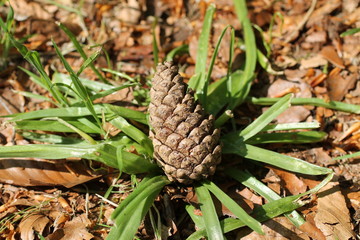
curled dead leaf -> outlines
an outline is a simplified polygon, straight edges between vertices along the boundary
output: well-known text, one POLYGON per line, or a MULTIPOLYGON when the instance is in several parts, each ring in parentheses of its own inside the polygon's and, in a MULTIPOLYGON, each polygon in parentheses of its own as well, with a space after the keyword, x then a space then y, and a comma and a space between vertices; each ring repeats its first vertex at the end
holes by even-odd
POLYGON ((95 172, 83 163, 79 161, 71 161, 61 160, 53 161, 41 159, 27 158, 29 159, 0 159, 0 182, 22 186, 42 186, 61 185, 69 188, 74 186, 91 180, 101 176, 99 172, 95 172))

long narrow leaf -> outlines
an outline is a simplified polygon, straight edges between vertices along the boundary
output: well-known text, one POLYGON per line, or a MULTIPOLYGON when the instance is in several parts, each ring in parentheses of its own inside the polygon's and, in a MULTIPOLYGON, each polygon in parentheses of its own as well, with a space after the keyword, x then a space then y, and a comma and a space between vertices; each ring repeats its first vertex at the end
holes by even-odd
POLYGON ((323 141, 324 139, 327 135, 325 132, 311 131, 307 131, 303 132, 299 132, 277 133, 266 133, 258 134, 251 138, 245 141, 248 144, 256 144, 277 143, 287 143, 294 144, 311 143, 323 141))
POLYGON ((106 240, 133 240, 137 230, 138 230, 140 224, 143 219, 160 191, 161 190, 157 190, 150 194, 150 195, 139 201, 134 200, 137 204, 135 208, 131 209, 131 213, 123 213, 126 214, 126 219, 123 219, 121 216, 113 220, 120 223, 112 227, 106 240))
POLYGON ((276 152, 271 151, 250 145, 247 144, 235 145, 234 146, 232 142, 226 141, 224 145, 223 153, 229 153, 236 154, 249 159, 266 163, 280 168, 295 172, 300 173, 311 175, 319 175, 328 174, 333 171, 330 169, 317 166, 318 165, 311 164, 300 159, 280 154, 276 152))
MULTIPOLYGON (((336 101, 326 101, 322 99, 316 98, 294 98, 290 101, 292 105, 306 105, 322 107, 347 112, 359 114, 360 112, 360 105, 350 104, 345 103, 336 101)), ((255 104, 262 105, 271 105, 277 102, 278 98, 256 98, 252 97, 247 100, 255 104)))
POLYGON ((120 129, 127 135, 143 146, 147 151, 150 157, 151 155, 152 157, 153 150, 152 143, 148 136, 138 129, 130 124, 123 118, 119 116, 111 121, 112 124, 120 129))
POLYGON ((290 94, 283 97, 259 117, 249 125, 243 130, 242 130, 238 136, 243 137, 244 141, 252 137, 259 132, 265 127, 273 120, 290 106, 291 95, 290 94))
MULTIPOLYGON (((74 118, 88 116, 92 115, 88 108, 84 107, 68 107, 66 108, 58 108, 39 110, 30 112, 1 116, 2 117, 8 117, 12 118, 11 121, 17 121, 33 119, 37 119, 53 117, 60 117, 64 118, 67 117, 74 118)), ((144 113, 127 108, 108 104, 95 104, 94 107, 96 113, 100 115, 103 113, 108 114, 119 116, 139 122, 144 124, 148 124, 147 123, 146 115, 144 113)))
MULTIPOLYGON (((221 43, 223 38, 225 35, 226 31, 230 28, 232 33, 233 33, 234 29, 233 30, 232 26, 229 25, 225 27, 221 33, 218 39, 210 62, 208 71, 206 75, 206 78, 204 83, 202 92, 204 96, 202 103, 203 108, 204 106, 205 111, 207 111, 207 98, 208 84, 209 84, 213 68, 219 49, 221 43)), ((232 48, 234 41, 234 35, 235 34, 231 34, 231 45, 230 49, 232 50, 232 48)), ((229 70, 228 72, 228 77, 230 77, 229 70)), ((230 55, 231 57, 232 55, 232 51, 230 55)), ((231 58, 230 61, 231 63, 231 58)))
POLYGON ((248 13, 246 4, 246 0, 234 0, 235 10, 238 17, 239 22, 242 24, 243 28, 244 37, 246 52, 245 50, 246 60, 244 71, 241 82, 236 89, 232 89, 231 91, 235 101, 234 100, 229 107, 230 111, 231 110, 238 105, 244 101, 247 96, 250 89, 250 85, 253 78, 256 65, 257 54, 256 52, 257 50, 255 38, 251 23, 248 17, 248 13))
POLYGON ((275 124, 269 124, 268 126, 264 127, 262 131, 278 131, 291 130, 310 129, 318 128, 320 127, 320 123, 316 121, 314 122, 307 122, 293 123, 275 124))
MULTIPOLYGON (((78 93, 82 99, 86 107, 88 108, 96 122, 97 122, 99 127, 102 129, 102 125, 95 111, 94 106, 86 89, 79 79, 77 75, 73 70, 69 64, 61 53, 60 50, 57 45, 53 40, 52 42, 53 44, 56 52, 64 66, 69 73, 73 83, 78 93)), ((105 134, 105 132, 102 133, 105 134)))
POLYGON ((200 208, 202 212, 205 226, 208 240, 220 240, 224 239, 223 233, 213 202, 211 196, 209 192, 205 186, 198 185, 196 186, 195 187, 195 191, 199 200, 200 204, 200 208))
POLYGON ((214 194, 222 203, 225 206, 235 215, 240 219, 249 227, 258 233, 263 234, 265 233, 262 231, 260 223, 252 217, 247 214, 238 204, 219 188, 213 183, 207 180, 203 180, 205 181, 202 181, 202 185, 204 186, 214 194))
MULTIPOLYGON (((76 49, 80 54, 82 58, 86 61, 88 58, 85 52, 79 43, 74 35, 66 26, 59 22, 57 22, 58 26, 65 32, 73 43, 76 49)), ((93 63, 91 63, 90 66, 94 72, 99 78, 101 81, 107 83, 107 81, 95 67, 93 63)))
POLYGON ((197 53, 195 69, 195 73, 188 83, 189 87, 195 90, 200 102, 203 103, 206 97, 204 90, 206 83, 206 70, 208 51, 208 45, 210 37, 210 32, 212 23, 213 15, 215 11, 215 5, 211 3, 207 9, 204 19, 202 30, 199 39, 197 53))
MULTIPOLYGON (((67 132, 71 133, 72 132, 76 132, 71 128, 65 125, 53 120, 24 120, 20 121, 16 121, 16 129, 29 130, 47 131, 54 132, 67 132)), ((100 130, 95 129, 83 124, 78 121, 75 121, 67 120, 67 122, 76 128, 84 132, 91 134, 101 134, 100 130)))
POLYGON ((139 202, 145 197, 149 196, 150 194, 155 192, 161 190, 163 186, 170 183, 170 181, 164 176, 156 176, 149 178, 145 178, 131 194, 121 203, 117 209, 112 213, 111 218, 115 220, 117 225, 121 224, 122 222, 121 221, 124 216, 126 222, 126 215, 125 217, 123 212, 131 213, 132 208, 136 208, 137 206, 137 201, 140 201, 139 202))

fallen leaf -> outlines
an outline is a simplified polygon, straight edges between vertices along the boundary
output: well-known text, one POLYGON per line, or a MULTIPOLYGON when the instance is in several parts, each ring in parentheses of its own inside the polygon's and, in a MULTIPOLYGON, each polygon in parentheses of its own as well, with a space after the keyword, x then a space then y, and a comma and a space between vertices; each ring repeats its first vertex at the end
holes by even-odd
POLYGON ((342 73, 339 68, 334 68, 329 74, 327 79, 326 80, 328 92, 329 95, 331 100, 336 101, 341 101, 349 91, 350 89, 354 88, 354 86, 357 80, 358 75, 356 74, 349 74, 345 76, 342 73))
POLYGON ((321 230, 328 239, 332 239, 347 240, 355 237, 348 210, 345 199, 341 192, 341 190, 338 183, 332 182, 322 188, 322 191, 318 193, 318 210, 314 219, 317 227, 321 230))
POLYGON ((307 185, 293 173, 283 170, 271 167, 271 168, 282 180, 282 184, 285 189, 289 192, 294 195, 302 193, 306 191, 307 189, 307 185))
POLYGON ((39 186, 62 185, 69 188, 74 186, 91 180, 101 176, 93 171, 81 162, 58 160, 54 161, 39 159, 0 159, 0 182, 23 186, 39 186))
POLYGON ((58 229, 53 233, 47 236, 47 240, 61 240, 59 239, 66 240, 89 240, 95 237, 90 233, 89 232, 87 228, 91 226, 91 222, 87 217, 85 213, 76 217, 70 221, 65 223, 64 227, 60 229, 58 229))
POLYGON ((306 107, 300 106, 292 106, 279 115, 276 119, 278 123, 295 123, 304 121, 309 116, 311 112, 306 107))
POLYGON ((35 236, 34 235, 35 231, 40 234, 42 234, 45 228, 49 223, 50 221, 47 217, 42 214, 34 214, 27 217, 23 218, 19 225, 19 230, 21 237, 22 240, 34 240, 35 236))
POLYGON ((316 54, 316 55, 306 59, 302 59, 300 63, 300 69, 317 68, 315 67, 323 66, 327 64, 327 62, 320 54, 316 54))
POLYGON ((345 67, 342 60, 338 55, 334 47, 332 46, 326 46, 324 47, 323 47, 320 53, 322 56, 324 58, 334 65, 339 68, 344 69, 345 67))

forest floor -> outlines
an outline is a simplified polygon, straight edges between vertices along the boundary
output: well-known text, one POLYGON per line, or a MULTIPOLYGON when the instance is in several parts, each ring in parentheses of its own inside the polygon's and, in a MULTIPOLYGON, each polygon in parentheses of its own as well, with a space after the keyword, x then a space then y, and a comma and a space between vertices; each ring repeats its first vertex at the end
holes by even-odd
MULTIPOLYGON (((12 0, 11 4, 15 13, 14 17, 13 34, 18 39, 23 39, 27 48, 39 52, 43 64, 49 75, 66 72, 55 52, 51 39, 59 46, 72 68, 79 69, 83 61, 66 34, 58 27, 57 22, 61 22, 86 46, 84 50, 89 54, 101 48, 102 54, 96 59, 96 66, 115 70, 136 78, 145 84, 154 71, 154 57, 153 36, 157 39, 160 63, 173 48, 188 44, 188 51, 175 58, 186 81, 193 75, 200 32, 207 7, 212 2, 217 4, 212 26, 210 44, 213 49, 222 30, 229 24, 233 26, 237 37, 242 38, 241 25, 234 11, 233 2, 229 0, 222 1, 168 0, 154 1, 132 0, 125 1, 71 0, 52 1, 48 0, 12 0)), ((310 1, 288 0, 248 0, 248 16, 255 27, 257 48, 269 59, 270 64, 266 70, 258 64, 250 95, 254 97, 280 97, 292 91, 296 97, 307 98, 311 97, 344 102, 356 105, 360 104, 360 33, 340 35, 348 30, 360 27, 360 13, 359 0, 314 0, 310 1)), ((331 168, 335 173, 335 178, 310 202, 299 210, 308 222, 301 228, 296 228, 284 217, 277 217, 264 223, 265 237, 244 228, 230 235, 228 239, 326 239, 356 239, 360 233, 360 157, 334 161, 337 156, 358 152, 360 148, 360 115, 311 106, 292 106, 277 118, 277 123, 290 123, 319 121, 321 130, 327 133, 325 140, 319 143, 307 144, 268 144, 266 148, 298 158, 323 167, 331 168)), ((101 198, 115 177, 108 176, 90 181, 90 177, 66 183, 53 177, 53 186, 47 186, 32 180, 30 171, 23 182, 4 181, 0 186, 0 239, 40 239, 36 232, 40 233, 48 239, 105 239, 112 223, 110 219, 114 206, 101 198), (26 218, 24 214, 32 211, 37 212, 26 218)), ((19 67, 35 72, 14 47, 5 53, 6 48, 3 41, 0 48, 0 116, 52 107, 52 103, 22 95, 18 91, 26 91, 49 97, 49 93, 34 83, 19 67)), ((268 166, 257 173, 258 177, 272 189, 283 196, 301 193, 315 186, 319 179, 308 177, 268 166)), ((122 91, 99 100, 104 103, 123 102, 132 102, 131 108, 146 112, 147 100, 140 88, 122 91)), ((211 77, 213 82, 227 75, 229 56, 230 34, 226 33, 218 54, 211 77)), ((247 125, 263 112, 263 107, 245 102, 234 111, 236 123, 247 125)), ((13 126, 4 123, 0 129, 0 144, 4 146, 29 144, 33 142, 16 133, 13 126)), ((169 239, 183 239, 195 229, 183 222, 178 226, 166 223, 169 239)), ((112 201, 126 198, 132 180, 130 176, 117 181, 117 191, 111 195, 112 201)), ((262 203, 263 199, 247 189, 231 193, 236 198, 240 198, 249 206, 262 203)), ((153 239, 153 233, 146 220, 138 232, 139 239, 153 239)), ((236 48, 232 69, 240 68, 244 60, 244 49, 236 48)), ((81 77, 98 81, 98 77, 90 68, 84 70, 81 77)), ((9 1, 0 5, 0 16, 5 20, 9 10, 9 1)), ((170 193, 178 190, 170 185, 159 198, 168 198, 170 193)), ((103 71, 104 76, 110 81, 123 81, 119 78, 103 71)), ((0 175, 5 173, 9 169, 1 169, 0 175)), ((256 169, 256 165, 249 164, 250 168, 256 169)), ((226 187, 230 189, 232 184, 228 182, 226 187)), ((171 199, 179 200, 174 194, 171 199)), ((189 198, 182 192, 182 197, 189 198)))

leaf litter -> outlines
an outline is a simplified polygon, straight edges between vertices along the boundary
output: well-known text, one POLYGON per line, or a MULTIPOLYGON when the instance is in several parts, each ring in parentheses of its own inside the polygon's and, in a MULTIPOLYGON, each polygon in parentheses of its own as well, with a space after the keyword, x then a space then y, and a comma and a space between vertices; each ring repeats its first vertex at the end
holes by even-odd
MULTIPOLYGON (((26 38, 24 43, 28 48, 41 52, 46 71, 65 73, 51 46, 51 38, 67 53, 66 58, 74 69, 79 69, 82 62, 79 55, 66 35, 56 26, 55 21, 63 22, 84 44, 101 44, 118 70, 134 77, 139 76, 142 83, 154 70, 151 25, 156 17, 159 21, 155 33, 159 46, 161 59, 165 58, 165 53, 178 46, 189 43, 189 53, 178 57, 177 61, 184 65, 184 76, 193 74, 198 36, 208 1, 161 1, 158 6, 134 0, 118 3, 113 1, 98 3, 85 0, 80 8, 76 1, 63 1, 57 5, 44 1, 18 0, 13 3, 16 23, 15 34, 18 38, 26 38)), ((254 0, 248 2, 249 16, 252 22, 263 29, 263 41, 259 46, 269 45, 271 49, 269 57, 270 63, 284 71, 284 75, 275 76, 260 69, 252 89, 253 97, 278 96, 289 90, 301 97, 316 97, 327 101, 334 100, 360 104, 359 62, 360 44, 360 34, 339 37, 341 33, 360 24, 359 0, 280 1, 254 0)), ((86 193, 86 189, 100 189, 104 193, 109 185, 116 179, 114 173, 98 180, 99 172, 94 172, 92 168, 77 161, 68 164, 76 166, 58 168, 55 162, 33 159, 34 164, 17 166, 12 159, 1 160, 0 177, 2 183, 0 197, 0 236, 5 239, 38 239, 38 233, 49 239, 105 239, 109 229, 96 224, 112 224, 109 217, 114 208, 111 204, 105 202, 100 205, 101 199, 92 193, 86 193), (88 182, 85 188, 78 184, 88 182), (53 186, 62 185, 71 189, 53 186), (11 163, 12 169, 6 163, 11 163), (25 177, 22 181, 19 176, 25 177)), ((264 228, 267 238, 245 229, 231 235, 229 239, 304 239, 350 239, 359 234, 360 218, 360 163, 358 158, 335 161, 331 158, 359 151, 359 116, 352 114, 346 114, 318 107, 300 106, 291 108, 276 120, 280 122, 318 121, 329 136, 324 142, 306 146, 298 145, 290 146, 275 144, 267 147, 319 165, 333 168, 337 177, 313 199, 310 205, 299 210, 306 217, 307 223, 297 229, 284 217, 275 218, 265 223, 264 228)), ((9 56, 11 63, 2 65, 0 88, 0 114, 4 115, 47 108, 52 105, 36 99, 25 97, 16 91, 28 91, 49 97, 47 92, 37 86, 22 72, 12 62, 29 70, 29 65, 23 61, 18 53, 11 48, 9 56)), ((272 190, 283 196, 304 192, 318 183, 319 179, 301 176, 282 170, 270 168, 269 172, 257 172, 272 190)), ((240 28, 231 2, 217 3, 217 12, 214 19, 212 49, 216 43, 217 36, 228 23, 232 24, 236 29, 240 28)), ((248 211, 266 201, 247 189, 234 189, 230 184, 222 186, 223 190, 231 195, 240 204, 248 207, 248 211)), ((0 141, 2 145, 21 145, 33 142, 14 132, 14 126, 3 124, 0 130, 0 141)), ((226 75, 227 68, 229 37, 225 37, 211 78, 217 79, 226 75)), ((126 198, 131 188, 130 175, 118 181, 114 193, 110 196, 113 202, 126 198)), ((183 199, 187 200, 188 191, 168 188, 172 203, 165 206, 175 212, 183 199)), ((259 107, 247 105, 248 110, 236 110, 237 119, 254 118, 259 115, 259 107)), ((190 229, 179 230, 182 223, 165 218, 169 222, 168 235, 178 239, 179 231, 186 232, 190 229)), ((140 239, 151 239, 152 232, 147 219, 139 230, 140 239)), ((233 67, 242 65, 244 52, 237 50, 233 67)), ((126 92, 120 99, 118 95, 105 98, 112 102, 119 100, 133 101, 126 92)), ((108 67, 105 55, 101 55, 95 63, 101 67, 108 67)), ((89 79, 98 79, 94 72, 86 69, 82 75, 89 79)), ((4 17, 9 6, 6 2, 0 13, 4 17)), ((224 215, 230 214, 226 208, 219 206, 224 215)), ((93 49, 84 47, 89 56, 93 49)))

